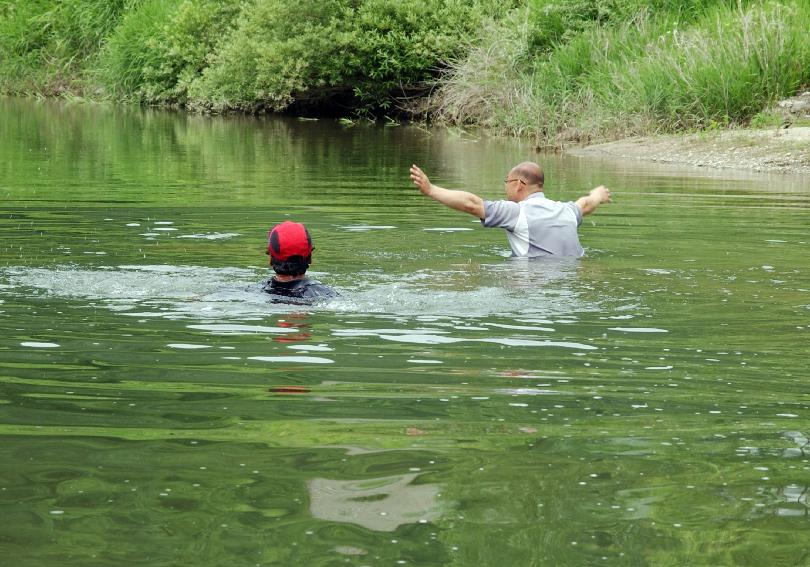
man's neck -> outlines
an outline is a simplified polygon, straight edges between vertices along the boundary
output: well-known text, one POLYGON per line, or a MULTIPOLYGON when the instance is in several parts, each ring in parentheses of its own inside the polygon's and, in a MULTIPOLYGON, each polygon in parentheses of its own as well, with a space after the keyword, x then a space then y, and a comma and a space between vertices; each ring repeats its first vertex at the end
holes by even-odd
POLYGON ((304 279, 306 277, 305 274, 297 275, 294 276, 292 275, 274 274, 273 279, 279 282, 288 282, 300 280, 304 279))

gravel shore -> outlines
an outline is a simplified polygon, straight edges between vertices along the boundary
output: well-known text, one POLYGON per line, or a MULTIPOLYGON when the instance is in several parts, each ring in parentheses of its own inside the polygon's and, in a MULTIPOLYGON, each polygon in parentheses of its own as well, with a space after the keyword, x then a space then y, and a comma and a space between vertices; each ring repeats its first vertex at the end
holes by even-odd
POLYGON ((567 151, 572 155, 638 159, 662 163, 679 164, 711 168, 721 168, 767 172, 796 173, 810 173, 810 127, 793 127, 765 130, 734 130, 698 133, 685 135, 632 138, 567 151))

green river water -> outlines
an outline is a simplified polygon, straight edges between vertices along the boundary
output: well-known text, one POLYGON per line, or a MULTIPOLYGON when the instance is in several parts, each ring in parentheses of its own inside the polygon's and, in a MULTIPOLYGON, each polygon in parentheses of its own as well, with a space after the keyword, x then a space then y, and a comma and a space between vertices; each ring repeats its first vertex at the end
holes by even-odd
POLYGON ((275 118, 209 117, 99 106, 0 98, 0 566, 283 566, 810 565, 810 375, 810 181, 799 176, 742 174, 532 153, 530 147, 462 132, 275 118), (500 199, 508 168, 528 157, 545 165, 548 197, 570 201, 601 182, 612 188, 615 200, 585 219, 579 233, 587 256, 574 262, 510 260, 505 235, 420 196, 407 177, 410 163, 420 164, 437 184, 500 199), (315 308, 271 304, 254 286, 267 277, 267 228, 287 218, 306 223, 314 237, 314 277, 340 290, 341 296, 315 308))

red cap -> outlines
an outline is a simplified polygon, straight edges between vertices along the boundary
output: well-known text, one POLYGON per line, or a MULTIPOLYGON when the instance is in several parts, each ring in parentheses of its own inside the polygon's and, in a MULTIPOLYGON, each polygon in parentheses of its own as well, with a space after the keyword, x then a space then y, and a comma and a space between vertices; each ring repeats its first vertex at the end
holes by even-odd
POLYGON ((313 249, 311 238, 303 224, 286 221, 272 228, 268 233, 268 241, 267 252, 273 259, 281 261, 287 260, 293 256, 300 256, 303 258, 307 258, 311 256, 313 249))

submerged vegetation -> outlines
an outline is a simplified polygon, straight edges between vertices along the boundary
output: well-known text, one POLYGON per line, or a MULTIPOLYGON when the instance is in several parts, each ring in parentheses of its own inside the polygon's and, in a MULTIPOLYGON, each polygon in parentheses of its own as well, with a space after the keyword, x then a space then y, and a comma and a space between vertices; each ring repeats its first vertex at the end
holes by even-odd
POLYGON ((15 94, 65 95, 177 106, 204 111, 285 111, 377 116, 409 113, 454 124, 483 126, 506 133, 534 137, 540 145, 610 138, 628 134, 714 128, 748 123, 780 97, 789 96, 810 82, 810 4, 802 0, 517 0, 499 3, 481 0, 272 0, 0 0, 0 92, 15 94))

